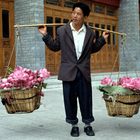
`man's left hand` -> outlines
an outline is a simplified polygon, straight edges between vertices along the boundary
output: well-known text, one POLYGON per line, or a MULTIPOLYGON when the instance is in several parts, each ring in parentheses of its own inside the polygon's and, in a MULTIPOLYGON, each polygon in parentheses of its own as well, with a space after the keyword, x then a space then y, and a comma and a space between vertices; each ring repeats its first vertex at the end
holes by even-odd
POLYGON ((102 35, 106 41, 106 39, 107 39, 109 35, 109 31, 104 31, 102 35))

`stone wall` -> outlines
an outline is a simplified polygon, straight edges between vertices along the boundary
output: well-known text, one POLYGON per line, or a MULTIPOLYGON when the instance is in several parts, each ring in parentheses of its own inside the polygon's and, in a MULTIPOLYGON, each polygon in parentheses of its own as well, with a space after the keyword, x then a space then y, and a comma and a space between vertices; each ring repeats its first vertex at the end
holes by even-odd
MULTIPOLYGON (((16 46, 16 65, 19 65, 28 68, 35 69, 39 69, 45 67, 45 49, 44 44, 42 40, 41 36, 38 31, 37 27, 21 27, 17 30, 16 28, 16 33, 19 34, 19 38, 16 34, 15 40, 16 46)), ((44 23, 44 0, 15 0, 15 24, 23 25, 24 24, 37 24, 44 23)))
MULTIPOLYGON (((120 71, 139 71, 140 69, 140 53, 139 55, 140 49, 140 44, 139 23, 139 9, 138 0, 120 0, 119 17, 119 31, 121 32, 125 32, 127 35, 126 41, 122 47, 121 43, 120 43, 119 47, 120 59, 120 71)), ((120 42, 121 42, 121 38, 120 37, 120 42)))

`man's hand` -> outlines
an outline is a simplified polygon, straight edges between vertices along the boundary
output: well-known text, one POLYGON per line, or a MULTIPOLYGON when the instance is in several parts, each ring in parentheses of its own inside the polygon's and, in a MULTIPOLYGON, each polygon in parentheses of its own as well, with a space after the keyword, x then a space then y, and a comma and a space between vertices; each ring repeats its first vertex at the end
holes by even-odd
POLYGON ((38 27, 38 31, 44 36, 47 34, 47 30, 46 26, 43 25, 38 27))
POLYGON ((107 39, 109 35, 109 31, 104 31, 102 35, 106 41, 106 39, 107 39))

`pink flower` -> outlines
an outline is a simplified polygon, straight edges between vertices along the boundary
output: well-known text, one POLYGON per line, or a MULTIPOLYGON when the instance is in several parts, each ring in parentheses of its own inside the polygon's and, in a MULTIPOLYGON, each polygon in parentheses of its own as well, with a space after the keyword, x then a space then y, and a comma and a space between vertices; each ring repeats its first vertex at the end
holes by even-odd
POLYGON ((134 86, 136 90, 140 90, 140 78, 136 78, 135 81, 134 86))
POLYGON ((123 78, 119 78, 118 84, 125 88, 134 89, 134 78, 128 77, 121 77, 123 78))
POLYGON ((0 81, 3 83, 7 83, 7 79, 5 78, 4 78, 0 81))
POLYGON ((50 72, 46 71, 48 70, 44 68, 45 69, 40 69, 39 72, 39 77, 42 77, 44 79, 49 77, 50 76, 50 72))
POLYGON ((40 84, 44 82, 45 79, 49 78, 50 74, 51 73, 46 70, 48 69, 43 68, 45 69, 41 69, 39 70, 33 71, 29 69, 21 67, 22 66, 17 66, 13 72, 14 73, 12 73, 6 78, 0 79, 0 89, 11 88, 31 88, 35 86, 39 86, 40 84))
POLYGON ((107 77, 105 77, 105 78, 101 80, 101 84, 104 85, 112 85, 113 82, 111 78, 107 77))

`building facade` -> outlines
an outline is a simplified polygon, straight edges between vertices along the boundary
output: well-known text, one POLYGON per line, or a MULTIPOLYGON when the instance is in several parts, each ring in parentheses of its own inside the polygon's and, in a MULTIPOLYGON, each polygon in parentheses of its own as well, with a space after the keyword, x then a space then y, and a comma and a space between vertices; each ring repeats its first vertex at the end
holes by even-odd
MULTIPOLYGON (((76 2, 80 1, 85 2, 90 6, 91 12, 89 17, 86 23, 92 28, 94 27, 111 30, 114 32, 123 32, 127 34, 127 37, 114 33, 110 33, 107 43, 101 51, 91 56, 91 72, 102 72, 125 71, 131 71, 140 70, 140 54, 139 56, 140 48, 140 21, 139 17, 140 13, 139 6, 139 0, 86 0, 30 0, 32 1, 24 0, 0 0, 0 10, 1 14, 0 29, 0 76, 5 74, 8 66, 13 67, 17 65, 33 69, 37 69, 45 67, 54 74, 57 74, 59 67, 60 62, 61 52, 55 53, 46 48, 42 40, 41 36, 38 32, 37 26, 30 26, 35 24, 50 23, 66 23, 70 21, 71 17, 71 11, 72 5, 76 2), (28 25, 26 26, 19 26, 17 25, 28 25)), ((48 26, 47 29, 50 34, 55 38, 56 31, 59 26, 48 26)), ((96 33, 97 37, 101 35, 102 31, 93 29, 96 33)))

